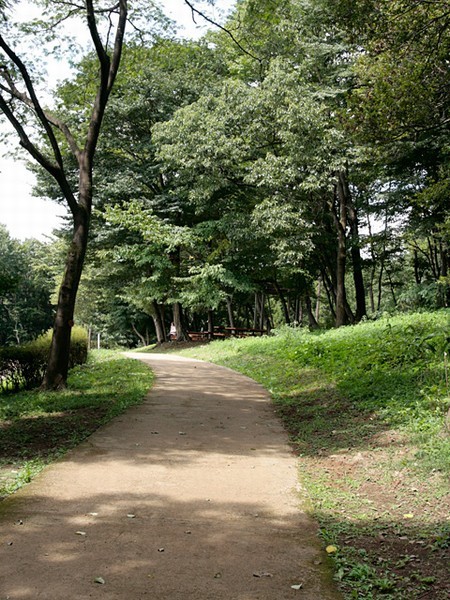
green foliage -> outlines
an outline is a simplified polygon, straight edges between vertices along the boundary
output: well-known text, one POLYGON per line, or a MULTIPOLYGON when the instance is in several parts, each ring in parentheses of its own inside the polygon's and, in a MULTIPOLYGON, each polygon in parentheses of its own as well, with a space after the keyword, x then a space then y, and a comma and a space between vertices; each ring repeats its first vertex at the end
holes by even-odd
MULTIPOLYGON (((40 385, 44 376, 51 344, 52 332, 48 332, 37 339, 21 346, 13 346, 0 348, 0 392, 16 392, 20 389, 31 389, 40 385)), ((69 368, 86 363, 87 358, 87 333, 82 327, 74 327, 72 331, 69 361, 69 368)))
POLYGON ((48 246, 35 240, 29 240, 22 242, 12 239, 4 226, 0 224, 0 345, 16 344, 31 341, 51 326, 53 314, 50 298, 53 283, 49 273, 48 260, 48 246))

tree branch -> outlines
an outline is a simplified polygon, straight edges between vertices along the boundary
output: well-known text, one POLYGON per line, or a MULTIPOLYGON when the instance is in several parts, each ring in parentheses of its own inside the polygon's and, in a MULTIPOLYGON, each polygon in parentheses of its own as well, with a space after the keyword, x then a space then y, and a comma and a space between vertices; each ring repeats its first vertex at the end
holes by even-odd
POLYGON ((61 165, 52 163, 35 145, 29 138, 20 122, 16 117, 4 98, 0 94, 0 109, 7 118, 18 134, 21 146, 28 151, 28 152, 58 183, 67 201, 72 214, 75 215, 79 209, 78 205, 63 171, 61 165))
POLYGON ((258 62, 261 66, 262 60, 245 49, 235 37, 233 33, 228 29, 222 26, 210 18, 201 11, 195 7, 189 0, 184 0, 191 10, 193 17, 194 23, 195 21, 194 15, 196 14, 203 18, 204 20, 218 28, 227 34, 233 41, 242 52, 258 62))
POLYGON ((15 53, 0 34, 0 46, 11 60, 18 68, 29 94, 32 106, 38 118, 45 130, 49 139, 55 159, 62 170, 63 167, 63 161, 59 146, 51 126, 44 112, 36 95, 31 78, 25 65, 15 53))

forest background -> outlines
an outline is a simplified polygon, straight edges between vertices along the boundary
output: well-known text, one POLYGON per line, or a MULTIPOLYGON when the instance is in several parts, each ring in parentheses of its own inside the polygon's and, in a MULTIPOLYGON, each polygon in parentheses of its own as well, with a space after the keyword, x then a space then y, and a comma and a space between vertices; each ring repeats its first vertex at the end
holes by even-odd
MULTIPOLYGON (((437 308, 449 305, 449 139, 448 134, 449 48, 448 3, 363 0, 336 3, 325 0, 243 0, 238 2, 224 24, 196 41, 182 40, 163 16, 151 41, 134 39, 125 46, 120 71, 106 111, 94 169, 94 209, 87 256, 77 300, 75 321, 101 335, 103 344, 126 346, 165 341, 170 323, 175 321, 181 340, 190 331, 213 331, 215 326, 248 327, 269 330, 284 323, 313 328, 347 325, 388 312, 437 308)), ((55 300, 69 237, 70 225, 57 232, 56 242, 14 241, 4 227, 0 229, 0 345, 28 342, 52 325, 55 300)), ((82 122, 95 90, 96 72, 94 57, 88 54, 77 61, 73 76, 58 87, 52 100, 58 114, 75 127, 82 122)), ((61 191, 40 167, 32 166, 37 176, 36 194, 62 203, 61 191)), ((67 149, 66 164, 73 160, 67 149)))

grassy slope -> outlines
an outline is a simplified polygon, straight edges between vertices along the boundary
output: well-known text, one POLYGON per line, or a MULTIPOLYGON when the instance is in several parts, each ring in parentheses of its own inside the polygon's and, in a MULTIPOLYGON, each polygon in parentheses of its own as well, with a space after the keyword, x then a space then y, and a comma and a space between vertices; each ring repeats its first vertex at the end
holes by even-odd
POLYGON ((449 347, 449 310, 437 313, 403 316, 317 334, 287 330, 274 337, 215 342, 183 353, 231 367, 248 375, 263 384, 271 393, 298 453, 302 479, 311 498, 325 544, 337 548, 331 554, 335 562, 336 574, 348 598, 372 599, 431 598, 440 600, 450 596, 448 577, 450 530, 448 521, 450 457, 450 435, 445 420, 450 401, 445 375, 444 353, 449 347))
POLYGON ((45 392, 33 391, 0 395, 0 498, 11 493, 26 483, 48 463, 63 455, 69 448, 74 447, 99 427, 132 405, 141 402, 153 381, 152 372, 142 363, 109 351, 95 351, 90 356, 88 363, 71 371, 68 390, 60 392, 45 392))

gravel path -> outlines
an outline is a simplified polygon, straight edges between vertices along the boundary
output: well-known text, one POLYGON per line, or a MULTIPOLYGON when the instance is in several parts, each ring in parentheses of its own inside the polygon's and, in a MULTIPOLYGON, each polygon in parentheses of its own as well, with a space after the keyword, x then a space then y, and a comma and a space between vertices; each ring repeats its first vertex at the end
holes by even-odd
POLYGON ((302 510, 297 478, 297 465, 284 432, 263 389, 253 381, 222 367, 169 355, 131 354, 149 364, 157 375, 156 383, 143 404, 130 410, 91 436, 87 441, 44 472, 28 486, 0 504, 0 600, 84 600, 90 598, 113 600, 285 600, 336 600, 340 598, 330 574, 325 552, 321 550, 316 535, 316 526, 302 510))

